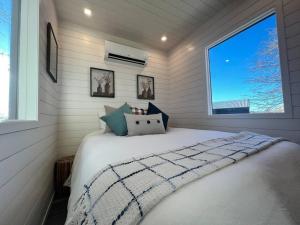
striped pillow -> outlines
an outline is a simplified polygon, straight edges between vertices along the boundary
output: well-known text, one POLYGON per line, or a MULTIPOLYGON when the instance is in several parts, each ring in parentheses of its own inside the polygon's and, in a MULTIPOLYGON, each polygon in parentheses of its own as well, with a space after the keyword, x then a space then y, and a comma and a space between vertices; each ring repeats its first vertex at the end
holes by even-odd
POLYGON ((134 107, 131 107, 132 113, 132 114, 139 115, 147 115, 147 110, 146 109, 142 109, 134 107))

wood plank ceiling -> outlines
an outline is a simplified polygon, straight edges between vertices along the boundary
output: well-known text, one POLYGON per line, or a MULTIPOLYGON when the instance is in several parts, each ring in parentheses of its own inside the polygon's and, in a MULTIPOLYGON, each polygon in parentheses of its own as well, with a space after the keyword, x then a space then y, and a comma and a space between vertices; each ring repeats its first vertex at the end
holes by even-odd
POLYGON ((201 24, 208 20, 209 18, 235 0, 56 0, 56 6, 58 13, 59 19, 71 21, 77 24, 100 30, 101 31, 113 35, 137 42, 162 50, 167 51, 175 46, 201 24), (89 18, 83 14, 83 8, 88 8, 92 10, 92 16, 89 18), (160 42, 161 35, 166 35, 168 38, 167 42, 160 42))

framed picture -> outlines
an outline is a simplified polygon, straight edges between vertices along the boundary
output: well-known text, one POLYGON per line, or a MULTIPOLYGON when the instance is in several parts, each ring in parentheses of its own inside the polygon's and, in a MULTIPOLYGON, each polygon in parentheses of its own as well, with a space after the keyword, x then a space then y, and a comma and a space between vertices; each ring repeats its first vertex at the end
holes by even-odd
POLYGON ((58 46, 57 42, 51 23, 48 23, 47 26, 47 58, 46 69, 53 82, 57 83, 57 74, 58 56, 58 46))
POLYGON ((155 99, 154 79, 154 77, 147 76, 141 75, 137 75, 137 97, 138 99, 153 100, 155 99))
POLYGON ((95 68, 90 68, 90 93, 91 97, 103 97, 114 98, 115 96, 115 90, 114 75, 114 71, 95 68))

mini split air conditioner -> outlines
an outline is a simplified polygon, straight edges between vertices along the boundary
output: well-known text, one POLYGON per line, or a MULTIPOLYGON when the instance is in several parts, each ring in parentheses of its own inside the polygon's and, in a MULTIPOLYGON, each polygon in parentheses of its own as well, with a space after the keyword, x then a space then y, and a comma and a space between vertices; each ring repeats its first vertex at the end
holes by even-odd
POLYGON ((105 41, 105 60, 110 61, 117 62, 128 63, 132 65, 142 66, 146 66, 148 59, 148 55, 146 51, 127 46, 108 41, 105 41))

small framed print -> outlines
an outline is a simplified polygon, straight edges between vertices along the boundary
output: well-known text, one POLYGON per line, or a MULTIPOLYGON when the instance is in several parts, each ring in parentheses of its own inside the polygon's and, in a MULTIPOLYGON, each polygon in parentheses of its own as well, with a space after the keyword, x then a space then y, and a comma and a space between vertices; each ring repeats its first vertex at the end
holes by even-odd
POLYGON ((137 98, 139 99, 150 100, 155 100, 154 77, 147 76, 141 75, 137 75, 137 98))
POLYGON ((96 68, 90 68, 90 93, 91 97, 101 97, 114 98, 115 96, 115 87, 114 72, 115 71, 96 68))
POLYGON ((58 56, 58 44, 51 24, 52 23, 48 23, 47 26, 47 58, 46 69, 49 75, 53 82, 57 83, 57 74, 58 56))

